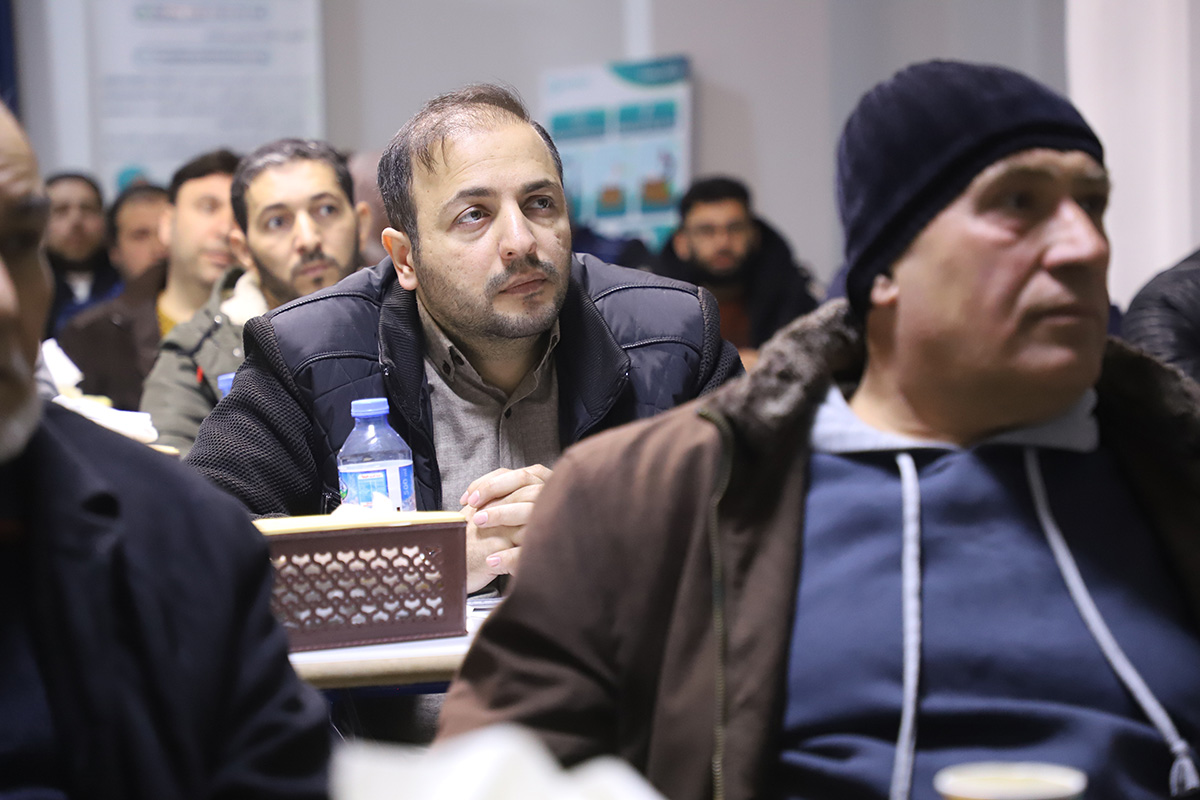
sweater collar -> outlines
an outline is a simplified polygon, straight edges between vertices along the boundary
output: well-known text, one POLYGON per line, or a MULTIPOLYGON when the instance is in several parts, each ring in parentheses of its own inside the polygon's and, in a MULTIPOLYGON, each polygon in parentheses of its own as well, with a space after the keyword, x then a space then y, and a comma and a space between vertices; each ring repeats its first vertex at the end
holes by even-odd
POLYGON ((891 452, 924 449, 958 451, 988 445, 1033 446, 1077 452, 1092 452, 1098 445, 1098 425, 1093 414, 1096 403, 1095 391, 1089 389, 1064 413, 1040 423, 1010 430, 984 438, 967 448, 948 442, 915 438, 874 428, 861 420, 850 407, 838 386, 830 386, 815 416, 811 438, 812 447, 815 452, 834 453, 891 452))

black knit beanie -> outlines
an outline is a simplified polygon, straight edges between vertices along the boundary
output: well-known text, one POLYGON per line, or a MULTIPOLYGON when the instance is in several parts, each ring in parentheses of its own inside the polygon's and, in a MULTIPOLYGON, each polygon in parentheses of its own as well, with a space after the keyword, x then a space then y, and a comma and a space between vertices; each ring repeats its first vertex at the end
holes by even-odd
POLYGON ((1071 102, 1031 78, 1006 68, 950 61, 930 61, 907 67, 865 94, 845 124, 839 144, 837 168, 838 207, 844 233, 848 299, 853 310, 863 318, 870 306, 870 292, 876 275, 887 273, 916 236, 939 212, 956 199, 983 169, 1006 156, 1032 148, 1083 151, 1103 164, 1103 145, 1071 102))

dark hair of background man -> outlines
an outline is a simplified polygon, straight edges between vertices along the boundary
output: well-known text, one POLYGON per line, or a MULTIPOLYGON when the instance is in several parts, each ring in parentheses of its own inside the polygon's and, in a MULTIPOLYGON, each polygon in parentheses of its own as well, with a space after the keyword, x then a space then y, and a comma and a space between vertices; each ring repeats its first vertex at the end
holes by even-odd
POLYGON ((704 203, 711 203, 729 200, 735 200, 741 203, 750 214, 751 212, 751 199, 749 189, 742 183, 734 179, 725 177, 713 177, 695 182, 684 195, 680 202, 680 218, 681 224, 695 204, 704 203))
POLYGON ((106 231, 107 241, 110 245, 115 243, 117 239, 117 221, 119 213, 125 204, 132 201, 141 201, 153 199, 168 199, 167 190, 160 186, 151 184, 132 184, 120 192, 106 212, 106 231))
POLYGON ((233 175, 236 170, 240 156, 230 150, 223 148, 202 154, 185 163, 172 176, 168 189, 168 199, 171 204, 175 204, 180 187, 188 181, 214 174, 224 174, 233 175))
POLYGON ((233 175, 231 190, 231 205, 236 222, 243 232, 247 231, 248 222, 245 196, 249 186, 257 176, 267 169, 300 160, 310 160, 327 164, 333 169, 338 182, 351 206, 355 203, 353 178, 349 170, 346 156, 325 141, 310 139, 286 138, 263 145, 242 159, 233 175))

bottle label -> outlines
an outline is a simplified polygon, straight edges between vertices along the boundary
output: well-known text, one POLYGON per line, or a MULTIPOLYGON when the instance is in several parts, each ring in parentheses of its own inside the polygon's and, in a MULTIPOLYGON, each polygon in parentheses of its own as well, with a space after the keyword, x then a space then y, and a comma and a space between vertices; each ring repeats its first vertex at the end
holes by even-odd
POLYGON ((341 500, 342 504, 350 504, 376 508, 388 508, 403 511, 416 511, 412 461, 383 461, 356 464, 339 465, 339 479, 341 500))

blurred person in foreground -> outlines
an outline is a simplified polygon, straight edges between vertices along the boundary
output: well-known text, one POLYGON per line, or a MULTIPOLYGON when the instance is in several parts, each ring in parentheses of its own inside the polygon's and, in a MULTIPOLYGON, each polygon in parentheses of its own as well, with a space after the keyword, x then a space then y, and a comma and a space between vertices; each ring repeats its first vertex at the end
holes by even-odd
POLYGON ((219 375, 235 372, 243 361, 242 329, 247 320, 339 281, 359 266, 359 248, 366 226, 367 205, 354 203, 353 185, 343 155, 323 141, 288 138, 263 145, 238 163, 224 199, 236 224, 229 233, 229 243, 237 263, 222 275, 202 309, 166 336, 145 387, 140 410, 150 413, 159 435, 157 443, 178 448, 186 456, 202 422, 220 399, 219 375))
POLYGON ((166 800, 173 798, 322 798, 325 794, 329 737, 326 711, 319 695, 296 677, 288 661, 286 637, 269 611, 272 571, 264 542, 239 506, 172 460, 35 396, 34 365, 51 298, 50 274, 39 247, 50 208, 28 143, 12 115, 0 106, 0 359, 0 556, 0 796, 166 800))
POLYGON ((161 334, 156 303, 167 282, 166 250, 159 233, 162 218, 170 204, 165 188, 147 184, 134 184, 120 193, 107 212, 109 259, 123 275, 123 288, 117 296, 84 310, 68 321, 58 336, 59 344, 83 374, 79 387, 84 394, 108 397, 115 408, 136 411, 139 405, 144 381, 157 357, 161 334))
POLYGON ((910 66, 865 94, 843 128, 838 155, 838 202, 845 234, 849 302, 833 302, 790 325, 764 348, 756 370, 695 404, 582 444, 564 455, 529 524, 520 573, 508 598, 483 625, 450 691, 440 722, 445 736, 499 721, 525 723, 568 764, 602 753, 622 754, 670 798, 936 798, 932 775, 948 764, 984 760, 1057 762, 1086 772, 1092 800, 1162 798, 1200 789, 1193 746, 1200 731, 1200 388, 1106 335, 1109 244, 1102 224, 1110 188, 1101 142, 1070 102, 1028 77, 1001 67, 937 61, 910 66))
POLYGON ((311 514, 329 512, 340 504, 336 456, 353 425, 350 403, 357 398, 388 397, 391 424, 412 449, 417 509, 464 511, 468 516, 468 588, 473 591, 516 568, 525 521, 562 447, 594 432, 665 410, 715 387, 741 369, 732 347, 719 338, 717 309, 710 294, 687 284, 573 255, 559 158, 554 144, 513 93, 499 86, 476 85, 433 99, 402 127, 379 162, 379 181, 392 225, 383 232, 389 258, 324 291, 252 320, 245 327, 247 356, 230 393, 206 420, 187 460, 258 514, 311 514))

